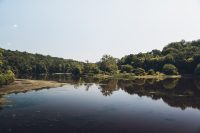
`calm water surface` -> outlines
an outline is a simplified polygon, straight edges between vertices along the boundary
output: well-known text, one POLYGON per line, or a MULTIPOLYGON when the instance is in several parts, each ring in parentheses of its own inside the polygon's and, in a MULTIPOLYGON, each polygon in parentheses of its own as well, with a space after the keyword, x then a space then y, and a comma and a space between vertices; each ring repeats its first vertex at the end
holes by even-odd
POLYGON ((200 80, 196 79, 169 79, 161 81, 152 80, 103 80, 75 79, 77 80, 67 79, 63 79, 70 84, 59 88, 45 89, 23 93, 5 95, 0 97, 6 99, 6 102, 0 105, 0 133, 105 133, 118 133, 141 133, 146 132, 151 133, 200 133, 200 80))

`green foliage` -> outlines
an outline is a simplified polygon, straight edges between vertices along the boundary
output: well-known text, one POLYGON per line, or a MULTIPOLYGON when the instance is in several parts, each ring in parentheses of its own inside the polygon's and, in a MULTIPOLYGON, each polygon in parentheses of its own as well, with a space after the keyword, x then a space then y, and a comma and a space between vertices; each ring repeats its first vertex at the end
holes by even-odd
POLYGON ((151 51, 151 55, 152 54, 155 56, 160 56, 161 55, 161 51, 156 49, 155 49, 151 51))
POLYGON ((175 62, 174 57, 172 54, 169 54, 165 56, 164 59, 164 63, 174 63, 175 62))
POLYGON ((121 72, 125 72, 130 73, 133 71, 133 67, 130 65, 122 65, 121 68, 121 72))
POLYGON ((118 68, 117 64, 116 59, 109 55, 104 55, 101 60, 99 64, 100 66, 100 70, 101 70, 105 72, 112 73, 117 73, 118 68))
POLYGON ((45 56, 38 54, 31 54, 26 52, 22 52, 16 51, 5 50, 3 54, 3 55, 5 59, 5 63, 8 67, 9 65, 12 71, 13 70, 15 74, 20 75, 42 74, 45 73, 71 73, 72 71, 72 69, 74 73, 75 69, 74 66, 81 66, 85 63, 72 60, 68 60, 61 58, 53 57, 49 56, 45 56))
POLYGON ((200 75, 200 63, 196 66, 195 71, 195 75, 200 75))
POLYGON ((133 71, 135 75, 140 76, 146 75, 145 74, 145 70, 142 68, 138 68, 133 71))
POLYGON ((10 70, 6 70, 8 71, 4 74, 5 78, 6 84, 10 84, 10 83, 14 82, 15 78, 15 77, 14 73, 10 70))
POLYGON ((195 54, 193 57, 193 60, 194 64, 198 64, 200 61, 200 52, 199 54, 195 54))
POLYGON ((175 42, 171 43, 165 47, 164 47, 162 51, 156 50, 152 50, 151 52, 135 54, 131 54, 121 58, 121 59, 118 64, 119 68, 124 65, 130 65, 134 67, 135 68, 142 68, 146 70, 153 69, 154 69, 154 71, 162 72, 163 66, 166 64, 174 64, 180 73, 181 74, 193 74, 195 69, 195 68, 200 61, 200 40, 189 42, 183 40, 179 42, 175 42))
POLYGON ((80 76, 82 73, 83 68, 79 65, 75 65, 75 67, 74 65, 71 71, 71 73, 75 76, 80 76))
POLYGON ((148 71, 148 75, 155 75, 155 71, 153 69, 149 69, 148 71))
POLYGON ((165 64, 163 67, 163 73, 167 75, 178 75, 178 73, 177 69, 174 65, 170 64, 165 64))
POLYGON ((96 65, 98 64, 92 63, 86 62, 88 63, 84 64, 84 66, 83 73, 88 75, 88 74, 92 75, 90 74, 99 74, 100 72, 100 70, 98 66, 96 65))
POLYGON ((200 61, 200 40, 189 42, 183 40, 179 42, 173 42, 164 47, 162 51, 155 49, 151 51, 151 52, 127 55, 118 60, 110 55, 104 55, 101 60, 97 63, 89 63, 79 62, 74 60, 70 60, 48 56, 44 56, 39 54, 32 54, 25 52, 13 51, 0 49, 0 72, 5 74, 7 70, 11 70, 17 75, 22 75, 20 74, 26 75, 46 73, 71 73, 74 75, 83 75, 83 74, 87 75, 100 74, 98 73, 105 74, 115 74, 119 72, 126 73, 130 73, 132 72, 138 75, 144 75, 146 70, 150 76, 156 72, 160 72, 164 71, 166 75, 167 74, 173 75, 178 73, 183 74, 191 74, 196 73, 197 65, 200 61), (168 65, 164 70, 163 66, 166 64, 173 64, 173 67, 168 65), (132 69, 137 68, 139 69, 132 69))
POLYGON ((5 73, 1 73, 0 76, 0 86, 3 85, 7 85, 11 83, 15 80, 15 76, 13 72, 10 70, 9 70, 5 73))
POLYGON ((15 79, 15 77, 14 73, 10 70, 6 69, 9 68, 4 64, 3 59, 3 51, 4 50, 0 49, 0 86, 5 85, 12 83, 15 79))

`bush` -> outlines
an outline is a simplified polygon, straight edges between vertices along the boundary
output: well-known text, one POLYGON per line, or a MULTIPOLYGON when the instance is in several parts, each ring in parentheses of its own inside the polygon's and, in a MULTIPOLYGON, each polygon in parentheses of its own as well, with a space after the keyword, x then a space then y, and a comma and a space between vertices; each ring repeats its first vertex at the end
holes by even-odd
POLYGON ((141 76, 145 75, 145 70, 141 68, 138 68, 134 70, 134 72, 137 76, 141 76))
POLYGON ((80 66, 74 66, 71 71, 71 72, 74 76, 78 76, 82 74, 82 70, 80 66))
POLYGON ((86 63, 83 68, 83 73, 87 75, 88 74, 94 74, 92 75, 96 74, 99 74, 100 72, 100 70, 96 64, 88 63, 86 63))
POLYGON ((178 75, 179 74, 177 69, 176 66, 175 66, 171 64, 165 64, 163 67, 163 73, 167 75, 178 75))
POLYGON ((6 76, 6 80, 7 79, 6 83, 9 84, 13 82, 14 82, 15 78, 15 77, 14 73, 10 70, 8 70, 5 76, 6 76))
POLYGON ((14 73, 10 70, 9 70, 5 73, 0 74, 0 85, 6 85, 11 83, 14 82, 15 78, 15 77, 14 73))
POLYGON ((200 75, 200 63, 196 66, 195 71, 195 73, 194 71, 195 75, 200 75))
POLYGON ((124 72, 131 73, 133 69, 134 68, 130 65, 122 65, 121 68, 121 72, 124 72))
POLYGON ((155 75, 155 71, 153 69, 149 69, 151 70, 148 70, 148 75, 155 75))
POLYGON ((101 60, 99 64, 100 70, 105 71, 103 72, 107 72, 113 74, 117 73, 118 69, 117 63, 115 58, 109 55, 104 55, 101 60))

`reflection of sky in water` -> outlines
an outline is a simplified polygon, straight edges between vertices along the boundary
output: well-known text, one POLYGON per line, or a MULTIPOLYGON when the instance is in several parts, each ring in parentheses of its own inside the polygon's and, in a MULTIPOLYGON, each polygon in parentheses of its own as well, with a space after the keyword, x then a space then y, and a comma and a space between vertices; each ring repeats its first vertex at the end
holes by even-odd
POLYGON ((171 107, 165 103, 162 99, 157 100, 153 100, 149 97, 144 96, 140 97, 136 94, 130 95, 122 90, 115 91, 109 96, 103 96, 97 85, 93 85, 86 91, 86 86, 80 86, 76 89, 71 84, 63 87, 51 89, 47 89, 25 93, 13 94, 5 96, 11 102, 4 106, 0 113, 0 132, 6 133, 10 131, 17 132, 31 131, 34 132, 52 132, 56 131, 65 132, 106 132, 130 132, 134 131, 141 132, 145 131, 160 132, 197 132, 200 128, 200 110, 189 108, 182 110, 179 108, 171 107))

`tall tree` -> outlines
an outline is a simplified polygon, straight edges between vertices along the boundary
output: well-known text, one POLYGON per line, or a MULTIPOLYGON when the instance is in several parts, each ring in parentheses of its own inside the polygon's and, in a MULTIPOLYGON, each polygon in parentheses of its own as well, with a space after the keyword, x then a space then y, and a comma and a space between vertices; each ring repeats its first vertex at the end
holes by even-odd
POLYGON ((118 68, 117 63, 115 58, 109 55, 104 55, 101 60, 100 63, 100 69, 103 71, 110 73, 117 73, 118 68))

